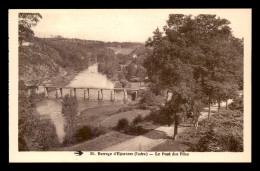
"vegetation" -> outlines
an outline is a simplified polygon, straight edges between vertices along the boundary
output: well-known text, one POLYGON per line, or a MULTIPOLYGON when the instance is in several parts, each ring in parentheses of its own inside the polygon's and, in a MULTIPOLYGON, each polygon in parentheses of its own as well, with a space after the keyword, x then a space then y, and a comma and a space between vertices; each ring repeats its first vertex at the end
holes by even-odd
POLYGON ((41 120, 39 114, 34 110, 34 106, 36 102, 40 100, 41 96, 36 95, 34 91, 29 95, 26 87, 23 81, 19 81, 19 88, 18 101, 19 105, 18 118, 18 126, 19 130, 18 137, 18 147, 19 151, 30 151, 47 150, 53 147, 55 147, 59 145, 59 143, 54 124, 48 119, 41 120))
POLYGON ((119 120, 117 124, 116 129, 118 130, 127 129, 125 128, 129 127, 129 121, 125 118, 123 118, 119 120))
POLYGON ((152 53, 148 56, 144 62, 145 67, 150 80, 155 86, 153 87, 169 91, 173 94, 171 98, 165 105, 164 112, 170 116, 175 124, 173 140, 177 134, 177 130, 179 122, 179 116, 183 114, 186 115, 190 113, 196 118, 198 118, 202 109, 207 105, 209 106, 209 112, 208 117, 210 117, 210 105, 216 100, 227 100, 229 93, 224 93, 236 89, 239 80, 235 71, 241 70, 243 62, 243 41, 234 37, 229 26, 230 22, 225 19, 216 18, 216 15, 200 15, 193 17, 180 14, 170 14, 163 32, 158 29, 155 30, 153 37, 147 40, 146 45, 152 48, 152 53))
POLYGON ((228 106, 229 109, 233 110, 237 110, 241 112, 243 112, 244 108, 243 95, 242 97, 238 97, 234 99, 234 101, 230 104, 228 106))
POLYGON ((144 118, 143 120, 147 121, 151 121, 155 124, 166 125, 170 125, 171 123, 171 118, 168 117, 170 116, 165 114, 167 113, 164 113, 162 109, 158 109, 160 110, 154 110, 150 112, 150 114, 145 117, 144 118))
POLYGON ((201 137, 198 142, 192 145, 188 151, 205 152, 213 151, 216 152, 223 152, 227 151, 234 152, 242 152, 243 150, 243 114, 238 111, 224 110, 217 114, 212 115, 211 119, 209 120, 205 120, 200 123, 201 126, 197 134, 201 137))
POLYGON ((125 118, 123 118, 119 120, 116 127, 116 130, 121 131, 126 134, 135 135, 139 135, 143 134, 147 132, 148 131, 141 126, 137 124, 139 121, 140 120, 135 118, 131 124, 129 124, 129 121, 125 118))
POLYGON ((99 136, 104 133, 104 130, 103 130, 99 128, 93 127, 95 128, 87 126, 82 126, 84 127, 79 128, 76 132, 74 136, 75 136, 77 144, 78 143, 79 143, 95 138, 99 136))
POLYGON ((62 113, 65 119, 65 135, 63 143, 64 145, 71 144, 75 143, 75 137, 74 135, 76 131, 76 122, 77 112, 78 102, 76 97, 70 97, 69 95, 65 95, 62 100, 62 113))
POLYGON ((37 13, 19 13, 19 15, 18 34, 19 38, 18 39, 20 47, 23 41, 28 41, 33 39, 34 35, 34 33, 32 29, 31 28, 35 26, 36 26, 39 21, 39 19, 43 19, 42 18, 41 14, 37 13))
POLYGON ((137 124, 141 122, 142 122, 143 119, 141 115, 140 114, 134 118, 132 122, 135 126, 137 124))

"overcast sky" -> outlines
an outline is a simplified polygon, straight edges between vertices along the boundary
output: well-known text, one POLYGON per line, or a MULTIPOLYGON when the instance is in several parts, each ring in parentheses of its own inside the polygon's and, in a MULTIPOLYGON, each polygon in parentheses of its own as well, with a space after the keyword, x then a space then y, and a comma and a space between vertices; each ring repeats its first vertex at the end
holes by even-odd
POLYGON ((162 32, 162 29, 166 24, 169 14, 190 14, 194 15, 203 14, 215 14, 221 18, 226 18, 231 22, 230 27, 232 28, 234 36, 241 38, 245 36, 247 27, 244 23, 248 20, 247 14, 251 11, 244 9, 209 9, 205 10, 191 9, 179 10, 181 9, 145 9, 147 10, 139 9, 123 9, 118 10, 113 9, 105 10, 99 10, 89 9, 87 10, 37 10, 34 12, 38 12, 44 17, 40 21, 37 26, 33 28, 36 36, 43 37, 48 37, 51 35, 60 35, 66 38, 75 38, 91 40, 98 40, 107 42, 115 41, 124 42, 128 41, 133 42, 144 42, 153 35, 153 31, 158 27, 162 32))

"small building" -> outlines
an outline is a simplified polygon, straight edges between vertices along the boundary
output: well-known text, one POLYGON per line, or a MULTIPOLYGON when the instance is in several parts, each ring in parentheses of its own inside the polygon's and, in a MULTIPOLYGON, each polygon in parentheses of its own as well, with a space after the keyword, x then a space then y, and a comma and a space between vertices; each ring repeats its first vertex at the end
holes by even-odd
POLYGON ((30 42, 22 42, 22 46, 33 46, 34 44, 30 42))
POLYGON ((135 54, 133 54, 133 58, 137 58, 137 55, 135 54))

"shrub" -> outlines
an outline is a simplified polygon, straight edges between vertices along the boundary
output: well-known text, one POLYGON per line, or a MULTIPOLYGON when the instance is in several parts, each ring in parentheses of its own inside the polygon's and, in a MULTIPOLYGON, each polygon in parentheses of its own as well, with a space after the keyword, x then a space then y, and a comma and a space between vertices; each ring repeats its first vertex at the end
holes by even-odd
POLYGON ((141 126, 139 125, 137 125, 132 124, 124 130, 125 135, 126 134, 135 135, 141 135, 149 131, 145 129, 141 126))
POLYGON ((149 121, 151 121, 156 124, 164 125, 168 124, 168 126, 171 121, 171 117, 170 119, 169 116, 165 114, 162 110, 154 110, 150 112, 150 114, 145 117, 144 120, 149 121))
POLYGON ((74 135, 76 140, 78 143, 81 142, 89 140, 99 136, 105 132, 102 129, 95 127, 84 126, 80 128, 79 128, 74 135))
MULTIPOLYGON (((143 134, 147 132, 147 130, 142 127, 143 126, 137 125, 133 122, 137 122, 135 121, 133 121, 130 125, 129 122, 127 119, 123 118, 124 119, 120 119, 117 124, 116 129, 117 130, 122 132, 126 134, 133 135, 139 135, 143 134)), ((137 120, 139 120, 140 117, 135 117, 138 118, 137 120)))
POLYGON ((74 136, 76 129, 76 124, 77 112, 78 102, 76 97, 70 97, 69 95, 65 95, 62 99, 62 113, 64 117, 65 121, 64 132, 65 130, 65 135, 63 144, 66 145, 72 144, 76 141, 74 136))
POLYGON ((129 127, 129 121, 125 118, 123 118, 119 120, 116 127, 117 130, 121 130, 126 128, 129 127))
POLYGON ((148 108, 148 106, 160 106, 164 100, 163 96, 159 95, 155 95, 154 93, 149 90, 145 91, 143 91, 139 93, 140 98, 141 97, 139 105, 140 105, 140 108, 148 108))
POLYGON ((235 99, 234 100, 231 104, 228 105, 229 109, 234 110, 238 110, 242 112, 243 112, 244 106, 243 101, 243 97, 239 97, 235 99))
POLYGON ((198 127, 202 130, 204 129, 204 131, 198 131, 200 132, 197 134, 201 134, 199 141, 190 147, 189 151, 204 152, 212 151, 217 152, 223 152, 227 151, 234 152, 239 152, 243 151, 243 115, 241 112, 237 111, 225 110, 227 111, 222 111, 221 113, 213 115, 212 116, 210 120, 203 120, 200 124, 201 126, 204 125, 203 127, 198 127))
POLYGON ((137 124, 141 122, 142 122, 142 116, 140 114, 134 118, 132 122, 133 124, 137 124))
POLYGON ((131 85, 127 80, 121 79, 120 82, 122 85, 122 87, 127 88, 131 88, 131 85))
POLYGON ((34 140, 35 142, 34 146, 34 150, 41 150, 45 151, 50 149, 53 148, 60 146, 58 138, 56 131, 56 129, 53 123, 50 119, 42 119, 44 120, 40 120, 37 130, 37 133, 34 140))
POLYGON ((116 82, 114 88, 122 88, 123 87, 121 83, 120 82, 116 82))

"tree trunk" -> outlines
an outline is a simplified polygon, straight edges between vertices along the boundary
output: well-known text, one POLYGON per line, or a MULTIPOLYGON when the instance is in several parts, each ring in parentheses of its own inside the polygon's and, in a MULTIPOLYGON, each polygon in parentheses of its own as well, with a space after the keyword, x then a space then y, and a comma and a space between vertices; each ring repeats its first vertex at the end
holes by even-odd
POLYGON ((198 118, 196 113, 194 116, 194 122, 195 120, 194 125, 194 126, 197 131, 198 126, 199 116, 198 114, 198 118))
POLYGON ((174 131, 173 140, 176 140, 176 138, 178 131, 178 119, 177 114, 175 114, 174 121, 174 131))
POLYGON ((218 101, 218 112, 219 114, 220 106, 220 101, 218 101))
POLYGON ((209 95, 209 108, 208 115, 208 119, 210 119, 211 110, 210 106, 211 108, 210 104, 211 106, 211 97, 209 95))
POLYGON ((226 100, 226 111, 228 108, 228 100, 226 100))

